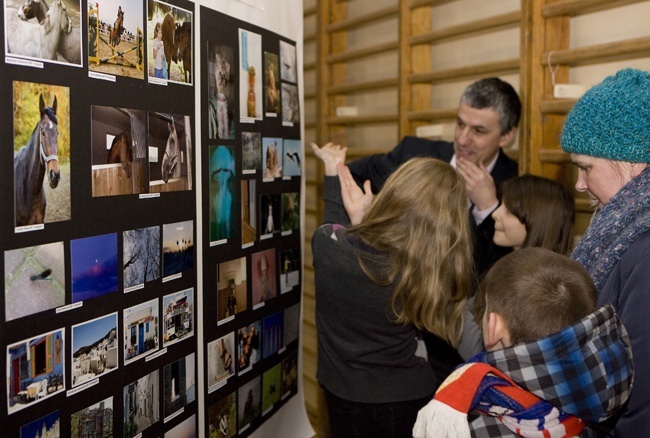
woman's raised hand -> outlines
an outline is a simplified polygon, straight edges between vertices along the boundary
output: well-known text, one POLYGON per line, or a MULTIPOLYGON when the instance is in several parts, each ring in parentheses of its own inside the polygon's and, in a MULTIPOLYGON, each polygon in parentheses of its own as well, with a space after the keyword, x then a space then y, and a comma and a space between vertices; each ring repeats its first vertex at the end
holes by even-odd
POLYGON ((323 161, 325 168, 325 176, 336 176, 338 172, 337 165, 345 162, 347 147, 341 147, 340 145, 336 145, 330 142, 319 148, 315 143, 311 143, 310 145, 316 157, 317 157, 323 161))
POLYGON ((351 173, 348 167, 341 162, 338 165, 338 175, 341 186, 341 192, 343 203, 352 225, 356 225, 360 223, 372 204, 373 198, 370 181, 366 179, 363 189, 358 186, 351 173))

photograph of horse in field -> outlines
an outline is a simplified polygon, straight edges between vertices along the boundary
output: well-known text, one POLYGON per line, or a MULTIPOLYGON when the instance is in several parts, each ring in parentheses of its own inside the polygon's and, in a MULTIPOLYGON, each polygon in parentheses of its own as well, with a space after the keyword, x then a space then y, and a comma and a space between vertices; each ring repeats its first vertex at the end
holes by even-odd
POLYGON ((100 0, 88 2, 88 61, 90 71, 112 75, 140 79, 144 79, 144 61, 145 55, 143 9, 143 2, 126 2, 122 0, 100 0))
POLYGON ((70 220, 70 138, 69 89, 65 87, 15 81, 13 85, 14 131, 14 179, 15 225, 21 232, 36 228, 42 228, 41 224, 61 221, 70 220))
MULTIPOLYGON (((66 13, 71 23, 71 28, 70 32, 62 32, 56 49, 58 62, 73 64, 77 66, 82 66, 81 61, 82 57, 80 13, 80 2, 72 0, 64 0, 63 3, 66 7, 66 13)), ((19 18, 26 22, 38 24, 45 24, 52 0, 27 0, 17 1, 12 0, 5 3, 8 5, 19 4, 17 10, 19 18)))
POLYGON ((73 24, 67 12, 67 7, 63 0, 54 0, 40 22, 37 20, 29 21, 21 17, 21 8, 23 4, 14 0, 6 2, 4 11, 5 17, 5 51, 8 56, 12 56, 50 62, 66 62, 65 58, 58 54, 58 48, 63 36, 73 34, 73 24))
POLYGON ((149 173, 150 177, 149 186, 149 191, 153 193, 176 191, 191 190, 191 167, 192 163, 191 142, 191 124, 189 116, 160 113, 149 113, 148 121, 149 129, 149 173))
POLYGON ((159 1, 150 1, 147 13, 147 48, 148 76, 151 80, 155 78, 154 69, 154 47, 156 35, 156 25, 160 26, 164 55, 165 78, 167 81, 191 85, 193 81, 193 63, 192 52, 193 30, 193 12, 159 1))
POLYGON ((92 192, 94 197, 147 193, 148 189, 148 181, 146 117, 146 111, 113 107, 97 106, 91 106, 92 124, 92 139, 91 143, 92 155, 92 192))

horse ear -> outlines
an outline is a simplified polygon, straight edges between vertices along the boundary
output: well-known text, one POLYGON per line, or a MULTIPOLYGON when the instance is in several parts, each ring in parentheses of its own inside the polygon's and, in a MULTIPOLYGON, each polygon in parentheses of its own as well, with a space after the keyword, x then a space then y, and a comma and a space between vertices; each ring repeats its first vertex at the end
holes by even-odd
POLYGON ((55 114, 56 114, 57 103, 57 99, 55 95, 53 102, 52 109, 55 114))
POLYGON ((43 112, 45 108, 45 104, 43 94, 41 93, 39 101, 39 108, 41 113, 43 112))

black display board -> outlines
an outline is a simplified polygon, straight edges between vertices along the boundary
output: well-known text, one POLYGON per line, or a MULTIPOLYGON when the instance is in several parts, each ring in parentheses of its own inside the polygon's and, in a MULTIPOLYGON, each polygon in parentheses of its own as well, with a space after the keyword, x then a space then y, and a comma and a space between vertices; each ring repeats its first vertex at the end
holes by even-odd
POLYGON ((269 31, 206 8, 201 8, 201 84, 200 101, 203 128, 201 138, 203 225, 203 323, 205 386, 205 431, 212 436, 248 436, 298 392, 298 362, 301 285, 301 251, 300 206, 302 146, 295 43, 269 31))
POLYGON ((5 299, 0 301, 0 347, 6 358, 0 393, 5 395, 0 407, 2 436, 35 436, 46 432, 53 436, 194 436, 198 428, 198 373, 197 256, 195 156, 195 87, 193 83, 194 3, 183 0, 137 2, 46 0, 47 15, 22 21, 18 10, 22 2, 6 0, 3 11, 4 25, 0 37, 4 43, 0 68, 0 100, 6 106, 0 125, 0 242, 5 299), (170 74, 167 78, 154 78, 153 33, 157 21, 169 24, 162 39, 168 41, 170 74), (39 37, 37 49, 21 45, 39 37), (44 29, 57 28, 52 35, 44 29))

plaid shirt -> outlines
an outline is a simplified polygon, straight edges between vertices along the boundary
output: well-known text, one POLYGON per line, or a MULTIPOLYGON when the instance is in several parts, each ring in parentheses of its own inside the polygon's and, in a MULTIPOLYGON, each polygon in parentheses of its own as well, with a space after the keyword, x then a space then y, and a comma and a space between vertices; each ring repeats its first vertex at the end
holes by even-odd
MULTIPOLYGON (((504 372, 520 386, 565 412, 576 416, 588 422, 600 422, 612 416, 628 400, 632 387, 633 373, 632 354, 628 335, 611 305, 607 305, 560 332, 533 342, 519 344, 505 349, 482 353, 472 358, 469 362, 484 362, 504 372)), ((470 423, 473 437, 515 436, 497 418, 480 416, 470 423)))

